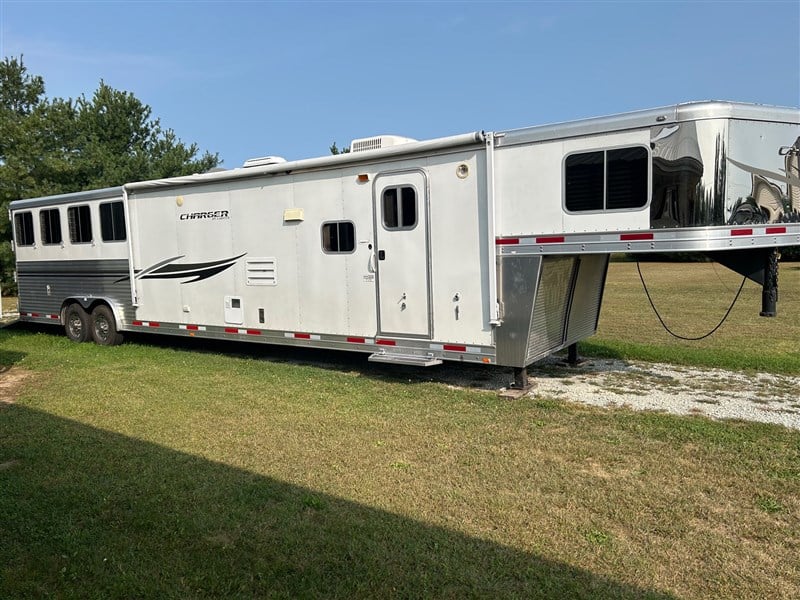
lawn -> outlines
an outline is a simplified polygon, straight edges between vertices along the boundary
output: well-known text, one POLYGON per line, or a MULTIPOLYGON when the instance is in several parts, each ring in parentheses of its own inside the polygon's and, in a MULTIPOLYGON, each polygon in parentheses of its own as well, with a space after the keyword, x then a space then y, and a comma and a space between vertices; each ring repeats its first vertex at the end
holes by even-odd
MULTIPOLYGON (((0 330, 0 446, 0 597, 468 598, 785 598, 800 597, 800 433, 775 426, 585 407, 534 396, 511 402, 488 392, 459 389, 425 381, 421 370, 374 365, 357 355, 137 337, 114 349, 70 342, 53 330, 13 327, 0 330)), ((613 264, 600 333, 589 349, 621 354, 643 348, 689 360, 685 345, 646 337, 641 331, 652 317, 635 300, 628 263, 613 264), (622 318, 607 309, 617 304, 628 311, 622 318), (614 331, 615 318, 629 323, 614 331)), ((783 290, 779 319, 765 320, 738 306, 725 326, 702 347, 729 359, 739 349, 750 361, 763 354, 781 360, 783 339, 749 348, 739 324, 754 322, 758 331, 786 320, 797 343, 797 301, 783 290)), ((687 307, 708 303, 712 316, 721 317, 707 292, 682 293, 687 307)), ((657 303, 659 278, 654 265, 646 264, 657 303)), ((463 367, 479 377, 486 367, 463 367)))

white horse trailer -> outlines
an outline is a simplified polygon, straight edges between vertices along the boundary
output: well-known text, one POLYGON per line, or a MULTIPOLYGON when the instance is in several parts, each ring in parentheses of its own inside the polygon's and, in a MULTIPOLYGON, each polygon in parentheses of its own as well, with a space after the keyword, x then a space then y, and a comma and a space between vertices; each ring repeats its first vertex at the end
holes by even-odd
POLYGON ((775 314, 778 247, 800 244, 800 110, 722 102, 701 102, 566 123, 490 133, 480 132, 426 141, 388 136, 356 140, 347 154, 287 162, 277 156, 248 161, 243 168, 161 180, 129 183, 119 187, 11 202, 21 320, 63 325, 70 339, 108 344, 121 342, 121 332, 133 331, 361 351, 374 361, 430 366, 449 360, 512 366, 523 376, 525 366, 596 332, 610 253, 703 252, 764 285, 764 314, 775 314))

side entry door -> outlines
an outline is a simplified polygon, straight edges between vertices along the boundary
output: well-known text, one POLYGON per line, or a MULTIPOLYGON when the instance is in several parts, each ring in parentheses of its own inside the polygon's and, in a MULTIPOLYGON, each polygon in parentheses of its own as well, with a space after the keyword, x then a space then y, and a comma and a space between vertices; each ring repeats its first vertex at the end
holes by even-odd
POLYGON ((408 171, 379 174, 374 181, 373 195, 375 222, 375 253, 376 257, 378 326, 379 334, 431 338, 430 291, 430 263, 429 259, 427 178, 423 170, 408 171))

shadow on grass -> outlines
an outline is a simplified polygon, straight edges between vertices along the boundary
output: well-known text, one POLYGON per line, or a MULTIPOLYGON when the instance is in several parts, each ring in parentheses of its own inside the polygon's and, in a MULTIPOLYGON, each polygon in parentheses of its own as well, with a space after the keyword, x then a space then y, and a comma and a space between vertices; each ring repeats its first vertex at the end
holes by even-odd
POLYGON ((308 598, 471 597, 668 598, 666 594, 630 586, 533 554, 474 538, 221 464, 40 412, 17 404, 0 411, 0 597, 263 597, 308 598))

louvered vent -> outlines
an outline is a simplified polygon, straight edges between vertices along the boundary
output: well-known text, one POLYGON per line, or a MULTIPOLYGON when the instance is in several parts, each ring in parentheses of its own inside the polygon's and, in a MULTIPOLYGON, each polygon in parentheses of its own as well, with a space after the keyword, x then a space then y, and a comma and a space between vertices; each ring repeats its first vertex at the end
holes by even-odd
POLYGON ((356 139, 352 141, 350 149, 351 153, 380 149, 398 145, 418 141, 414 139, 400 136, 390 135, 383 135, 374 137, 356 139))
POLYGON ((275 257, 270 257, 266 258, 253 258, 245 260, 246 270, 246 284, 249 286, 273 286, 277 285, 277 270, 275 257))

